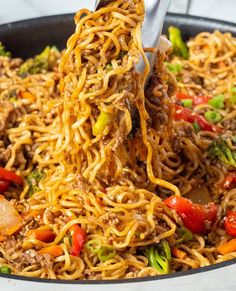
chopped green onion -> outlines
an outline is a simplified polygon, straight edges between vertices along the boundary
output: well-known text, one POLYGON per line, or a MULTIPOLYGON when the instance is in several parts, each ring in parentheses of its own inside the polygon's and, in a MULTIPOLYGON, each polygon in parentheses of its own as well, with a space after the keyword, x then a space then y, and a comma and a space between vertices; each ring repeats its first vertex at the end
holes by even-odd
POLYGON ((1 267, 0 268, 0 273, 5 274, 11 274, 11 268, 7 266, 3 266, 1 267))
POLYGON ((113 67, 111 63, 110 63, 106 65, 106 69, 111 70, 113 69, 113 67))
POLYGON ((232 93, 236 93, 236 87, 232 87, 231 90, 232 93))
POLYGON ((173 64, 166 62, 165 63, 169 71, 175 74, 177 74, 181 72, 182 68, 183 68, 181 64, 173 64))
POLYGON ((222 118, 221 114, 215 111, 208 111, 206 112, 205 113, 205 117, 208 122, 215 123, 219 122, 222 118))
POLYGON ((178 242, 180 243, 185 242, 191 241, 193 239, 193 235, 191 231, 184 227, 181 227, 177 229, 177 234, 179 238, 178 242))
POLYGON ((233 105, 234 104, 236 103, 236 87, 232 87, 231 90, 231 92, 234 94, 230 97, 230 101, 233 105))
POLYGON ((106 262, 106 261, 114 258, 116 254, 116 249, 115 251, 114 247, 110 246, 102 246, 97 253, 98 255, 99 260, 102 262, 106 262))
POLYGON ((194 120, 193 124, 192 124, 195 132, 199 132, 200 130, 201 129, 199 124, 195 121, 194 120))
POLYGON ((28 193, 27 193, 29 198, 30 197, 35 193, 39 191, 39 189, 38 185, 39 181, 46 177, 45 173, 41 172, 36 168, 36 169, 31 172, 27 177, 26 179, 28 183, 29 187, 28 193))
POLYGON ((122 60, 123 58, 127 53, 127 51, 122 51, 124 50, 120 51, 118 58, 118 59, 122 60))
POLYGON ((185 99, 181 100, 181 101, 184 107, 192 107, 193 103, 193 100, 191 99, 185 99))
POLYGON ((6 47, 2 45, 0 41, 0 56, 2 56, 11 57, 11 53, 6 50, 5 48, 6 47))
POLYGON ((97 239, 93 239, 89 241, 88 241, 86 245, 86 248, 92 252, 92 253, 97 254, 101 248, 102 247, 101 242, 101 241, 97 239))
POLYGON ((218 95, 214 97, 208 101, 208 104, 214 107, 215 108, 219 109, 223 109, 224 107, 225 96, 221 94, 219 95, 218 95))
POLYGON ((112 118, 112 115, 108 113, 101 111, 100 115, 99 115, 97 120, 92 130, 93 130, 93 135, 96 136, 103 133, 103 132, 107 125, 111 122, 112 118))

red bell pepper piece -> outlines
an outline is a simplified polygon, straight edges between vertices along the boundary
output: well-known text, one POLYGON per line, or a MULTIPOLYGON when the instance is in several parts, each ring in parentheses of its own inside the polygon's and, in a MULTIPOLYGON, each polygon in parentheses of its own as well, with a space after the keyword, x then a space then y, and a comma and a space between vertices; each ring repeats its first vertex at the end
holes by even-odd
POLYGON ((216 220, 217 210, 217 208, 213 202, 210 203, 206 205, 195 204, 191 201, 188 199, 182 197, 176 196, 172 196, 163 201, 168 207, 176 211, 177 213, 181 218, 185 227, 194 233, 200 234, 204 234, 208 229, 211 224, 216 220))
POLYGON ((218 126, 212 124, 206 121, 205 118, 197 114, 193 111, 187 108, 185 108, 182 106, 175 104, 175 120, 183 120, 191 123, 196 122, 197 122, 202 129, 208 131, 214 132, 218 132, 218 133, 222 131, 222 128, 218 126))
POLYGON ((234 237, 236 237, 236 212, 232 211, 228 212, 224 222, 224 227, 226 231, 226 233, 234 237))
POLYGON ((228 174, 225 178, 223 184, 223 188, 228 189, 234 181, 235 183, 236 181, 236 172, 232 172, 228 174))
POLYGON ((83 229, 81 229, 78 225, 74 225, 72 228, 72 242, 71 255, 75 256, 79 256, 82 248, 84 244, 86 239, 86 235, 83 229))
POLYGON ((10 182, 5 180, 0 180, 0 194, 4 193, 9 187, 10 186, 10 182))
POLYGON ((19 176, 13 172, 10 171, 5 169, 5 168, 0 167, 0 179, 3 180, 11 182, 14 182, 19 185, 23 185, 23 181, 22 177, 19 176))

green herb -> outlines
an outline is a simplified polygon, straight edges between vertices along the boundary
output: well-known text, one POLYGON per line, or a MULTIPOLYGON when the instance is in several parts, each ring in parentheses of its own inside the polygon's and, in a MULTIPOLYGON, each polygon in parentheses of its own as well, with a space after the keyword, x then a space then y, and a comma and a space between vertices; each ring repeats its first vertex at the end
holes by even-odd
POLYGON ((173 53, 176 55, 183 57, 184 59, 188 59, 189 57, 189 52, 187 47, 185 43, 182 38, 181 30, 179 28, 172 26, 170 26, 168 30, 169 34, 169 40, 171 41, 173 48, 173 53))
POLYGON ((192 124, 195 132, 199 132, 200 130, 201 129, 199 124, 195 121, 194 120, 193 124, 192 124))
POLYGON ((187 242, 191 241, 193 239, 193 235, 191 231, 184 227, 181 227, 177 229, 177 233, 179 240, 178 238, 178 243, 187 242))
POLYGON ((181 64, 173 64, 166 62, 165 61, 166 67, 167 65, 168 70, 174 74, 177 74, 181 72, 182 68, 183 68, 181 64))
POLYGON ((208 149, 209 156, 213 159, 218 159, 226 164, 230 165, 231 166, 236 167, 236 151, 231 149, 226 141, 221 138, 214 140, 211 144, 208 149))
POLYGON ((29 187, 28 193, 28 197, 30 197, 35 193, 39 191, 38 183, 44 178, 45 178, 45 174, 37 169, 36 169, 30 173, 27 177, 27 180, 29 187))
POLYGON ((4 47, 0 41, 0 56, 2 56, 11 57, 11 53, 5 49, 5 45, 4 47))
POLYGON ((114 258, 116 254, 116 251, 113 246, 107 245, 102 245, 100 240, 94 239, 87 242, 86 247, 88 250, 94 254, 97 254, 98 257, 101 262, 106 262, 106 261, 114 258))
POLYGON ((191 99, 185 99, 181 100, 181 101, 184 107, 192 107, 193 103, 193 100, 191 99))
POLYGON ((218 95, 214 97, 208 101, 208 104, 214 107, 215 108, 219 109, 223 109, 224 107, 225 96, 221 94, 222 95, 218 95))
POLYGON ((108 70, 112 70, 113 68, 112 64, 110 63, 106 65, 106 69, 108 70))
POLYGON ((161 240, 161 242, 154 246, 144 248, 144 255, 148 258, 149 266, 150 266, 156 269, 161 274, 167 274, 170 272, 171 260, 171 252, 169 244, 166 240, 161 240))
POLYGON ((20 67, 19 70, 19 75, 22 77, 24 77, 28 75, 29 74, 35 74, 42 73, 43 70, 47 70, 49 65, 49 60, 51 48, 48 46, 38 55, 34 57, 36 58, 26 60, 20 67))
POLYGON ((219 122, 222 118, 221 114, 215 111, 208 111, 206 112, 205 113, 205 117, 208 122, 215 123, 219 122))
POLYGON ((11 272, 12 272, 10 267, 6 266, 2 266, 1 268, 0 266, 0 273, 5 274, 11 274, 11 272))
POLYGON ((127 53, 127 51, 125 51, 121 50, 119 54, 118 59, 122 60, 123 58, 127 53))

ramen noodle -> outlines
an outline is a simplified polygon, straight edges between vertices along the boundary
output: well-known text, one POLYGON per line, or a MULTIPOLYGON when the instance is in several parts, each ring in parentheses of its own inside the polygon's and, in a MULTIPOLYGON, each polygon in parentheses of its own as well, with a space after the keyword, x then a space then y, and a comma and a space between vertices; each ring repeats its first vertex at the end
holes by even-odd
POLYGON ((26 60, 12 58, 1 44, 0 49, 0 136, 0 269, 1 273, 43 278, 69 280, 90 280, 132 278, 161 275, 205 266, 234 258, 236 254, 234 243, 235 229, 232 223, 235 208, 234 171, 235 163, 234 119, 235 53, 236 41, 230 34, 212 33, 203 33, 188 42, 189 57, 177 56, 173 45, 173 51, 157 52, 153 74, 146 84, 150 69, 141 40, 141 29, 145 12, 144 1, 130 1, 118 0, 95 12, 83 9, 75 15, 76 31, 68 40, 66 50, 61 53, 54 47, 48 47, 36 57, 26 60), (141 57, 146 65, 142 73, 135 69, 141 57), (228 150, 224 156, 219 150, 223 148, 228 150))

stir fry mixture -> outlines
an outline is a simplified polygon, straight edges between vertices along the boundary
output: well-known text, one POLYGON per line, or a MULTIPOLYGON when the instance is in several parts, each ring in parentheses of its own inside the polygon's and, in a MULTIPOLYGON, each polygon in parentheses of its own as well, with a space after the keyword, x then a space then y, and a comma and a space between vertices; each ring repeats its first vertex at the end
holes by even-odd
POLYGON ((230 33, 204 32, 185 42, 178 27, 169 27, 167 35, 173 46, 164 52, 157 51, 154 71, 145 87, 146 80, 150 69, 141 40, 141 28, 145 12, 144 2, 140 0, 130 1, 119 0, 112 2, 106 7, 94 12, 83 9, 75 15, 76 31, 68 40, 66 50, 61 52, 55 47, 46 47, 41 53, 27 60, 16 58, 0 43, 0 273, 52 279, 73 280, 91 280, 131 278, 163 275, 216 264, 236 257, 236 39, 230 33), (138 72, 135 68, 141 57, 146 65, 144 72, 138 72))

